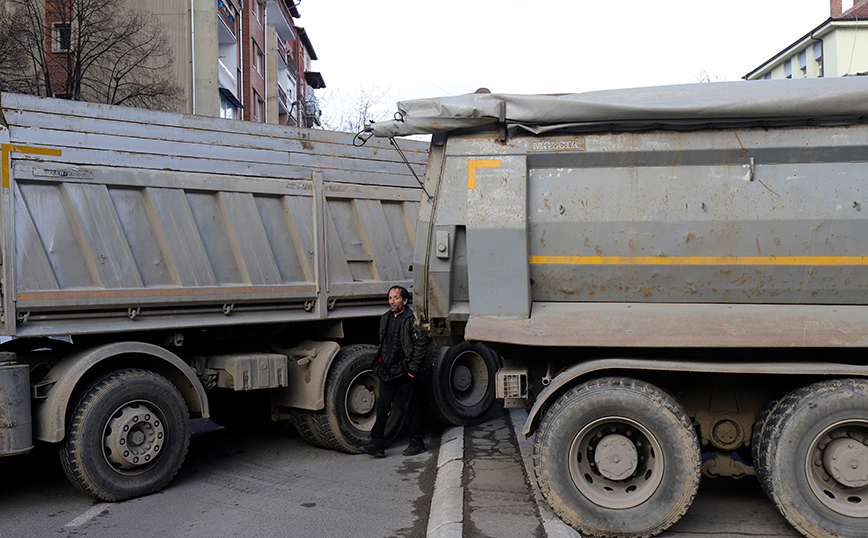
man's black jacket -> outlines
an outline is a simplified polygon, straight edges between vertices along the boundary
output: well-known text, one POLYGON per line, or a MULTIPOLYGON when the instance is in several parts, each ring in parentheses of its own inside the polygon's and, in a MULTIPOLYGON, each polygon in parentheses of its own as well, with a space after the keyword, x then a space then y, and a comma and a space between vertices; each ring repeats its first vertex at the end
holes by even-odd
POLYGON ((399 364, 386 364, 381 361, 383 343, 388 324, 389 316, 394 316, 391 310, 382 315, 379 326, 379 347, 377 353, 378 376, 385 381, 391 381, 399 378, 409 373, 415 376, 421 371, 424 366, 429 340, 427 336, 418 331, 415 327, 415 321, 411 307, 405 307, 405 311, 398 316, 401 322, 399 333, 401 348, 404 358, 399 364))

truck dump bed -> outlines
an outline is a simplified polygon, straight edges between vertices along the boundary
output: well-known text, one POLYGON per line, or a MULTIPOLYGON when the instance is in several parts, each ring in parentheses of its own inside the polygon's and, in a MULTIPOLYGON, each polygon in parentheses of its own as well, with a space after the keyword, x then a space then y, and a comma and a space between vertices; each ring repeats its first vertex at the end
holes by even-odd
MULTIPOLYGON (((42 336, 340 318, 379 314, 387 288, 396 283, 408 286, 421 188, 389 143, 374 140, 355 148, 350 134, 269 125, 40 98, 6 93, 0 94, 3 198, 0 241, 2 298, 2 336, 42 336)), ((427 156, 425 144, 407 140, 402 147, 421 176, 427 156)))
POLYGON ((416 263, 427 267, 416 275, 416 303, 435 335, 451 333, 482 341, 546 346, 729 347, 758 346, 868 346, 868 237, 865 233, 868 196, 868 78, 711 84, 560 96, 474 95, 401 103, 404 121, 373 126, 382 135, 449 131, 434 138, 426 188, 435 198, 421 209, 419 233, 429 240, 417 242, 416 263))

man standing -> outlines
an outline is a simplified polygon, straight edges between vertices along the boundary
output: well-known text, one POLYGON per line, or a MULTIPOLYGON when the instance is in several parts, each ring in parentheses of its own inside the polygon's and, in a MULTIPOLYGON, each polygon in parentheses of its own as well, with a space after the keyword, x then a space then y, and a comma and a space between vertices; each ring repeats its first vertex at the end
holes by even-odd
POLYGON ((424 438, 418 404, 416 378, 424 366, 429 340, 427 336, 416 330, 414 316, 411 308, 407 306, 410 296, 408 290, 400 286, 393 286, 388 292, 389 309, 381 318, 379 328, 379 348, 375 365, 380 381, 376 420, 371 433, 371 443, 360 448, 363 452, 381 458, 385 457, 385 428, 395 396, 399 394, 404 414, 405 427, 410 437, 410 442, 403 455, 410 456, 425 452, 424 438))

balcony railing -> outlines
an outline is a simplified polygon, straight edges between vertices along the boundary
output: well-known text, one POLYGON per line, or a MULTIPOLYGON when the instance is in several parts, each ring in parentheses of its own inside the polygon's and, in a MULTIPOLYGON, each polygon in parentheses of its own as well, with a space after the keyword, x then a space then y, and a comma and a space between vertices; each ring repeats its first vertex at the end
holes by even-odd
POLYGON ((220 18, 234 39, 237 39, 236 31, 237 23, 237 15, 232 7, 224 0, 218 0, 217 7, 218 18, 220 18))
POLYGON ((278 98, 279 103, 283 108, 285 112, 289 112, 290 108, 290 104, 287 101, 287 95, 283 88, 278 84, 277 88, 278 98))

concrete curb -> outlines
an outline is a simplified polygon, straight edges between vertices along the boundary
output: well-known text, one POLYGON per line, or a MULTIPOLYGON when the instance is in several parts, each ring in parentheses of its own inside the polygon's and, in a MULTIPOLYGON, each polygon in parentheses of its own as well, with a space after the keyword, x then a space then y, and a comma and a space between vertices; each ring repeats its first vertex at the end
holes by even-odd
POLYGON ((464 462, 464 427, 459 426, 451 428, 443 432, 438 457, 437 472, 426 534, 427 538, 461 538, 463 533, 463 486, 462 482, 464 462))
POLYGON ((580 533, 560 520, 551 509, 543 497, 536 481, 532 458, 533 450, 533 439, 526 439, 521 432, 528 415, 526 409, 508 409, 512 427, 517 439, 526 473, 532 486, 534 496, 547 538, 581 538, 580 533))

